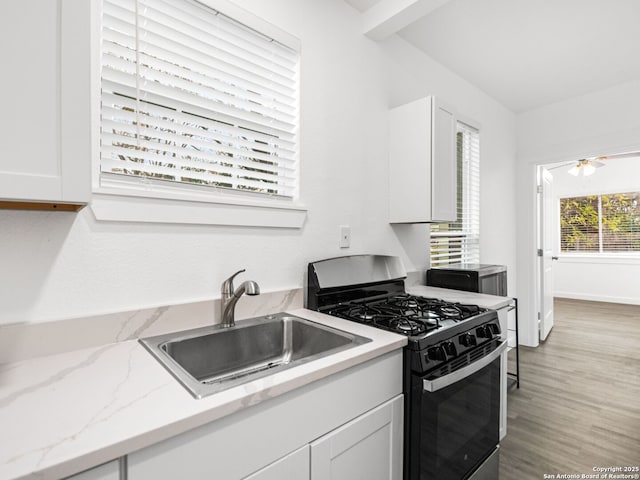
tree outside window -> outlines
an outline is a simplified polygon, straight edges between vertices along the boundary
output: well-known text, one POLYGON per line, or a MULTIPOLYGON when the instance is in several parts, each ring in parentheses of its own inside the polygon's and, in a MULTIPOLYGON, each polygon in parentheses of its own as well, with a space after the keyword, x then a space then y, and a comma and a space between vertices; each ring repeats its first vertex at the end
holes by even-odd
POLYGON ((560 242, 561 252, 568 253, 623 253, 640 254, 640 192, 629 192, 564 198, 560 198, 560 242))

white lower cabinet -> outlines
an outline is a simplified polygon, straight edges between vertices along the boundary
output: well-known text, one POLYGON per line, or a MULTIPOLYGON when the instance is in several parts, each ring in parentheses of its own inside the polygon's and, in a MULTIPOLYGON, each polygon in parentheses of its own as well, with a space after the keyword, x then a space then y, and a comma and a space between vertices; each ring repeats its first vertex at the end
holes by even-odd
POLYGON ((166 478, 244 480, 317 480, 322 479, 377 480, 402 480, 402 464, 403 399, 402 392, 402 351, 397 350, 276 397, 248 407, 228 416, 193 429, 128 455, 128 480, 154 480, 166 478))
POLYGON ((310 456, 310 445, 306 445, 281 459, 244 478, 243 480, 309 480, 310 476, 309 468, 310 456))
POLYGON ((401 395, 322 437, 311 444, 311 480, 400 480, 402 476, 402 464, 403 396, 401 395))
POLYGON ((119 460, 115 460, 90 469, 67 478, 67 480, 120 480, 120 467, 119 460))
POLYGON ((366 413, 266 467, 248 476, 245 480, 402 480, 402 468, 403 396, 399 395, 392 400, 366 413))

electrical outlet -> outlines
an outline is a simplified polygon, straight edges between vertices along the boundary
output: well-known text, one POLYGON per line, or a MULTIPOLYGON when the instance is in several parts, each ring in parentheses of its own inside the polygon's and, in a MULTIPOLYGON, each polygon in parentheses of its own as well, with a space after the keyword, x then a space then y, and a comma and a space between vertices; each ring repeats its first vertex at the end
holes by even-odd
POLYGON ((339 228, 339 232, 340 236, 339 241, 339 247, 342 248, 348 248, 350 247, 351 237, 351 231, 350 226, 346 225, 341 225, 339 228))

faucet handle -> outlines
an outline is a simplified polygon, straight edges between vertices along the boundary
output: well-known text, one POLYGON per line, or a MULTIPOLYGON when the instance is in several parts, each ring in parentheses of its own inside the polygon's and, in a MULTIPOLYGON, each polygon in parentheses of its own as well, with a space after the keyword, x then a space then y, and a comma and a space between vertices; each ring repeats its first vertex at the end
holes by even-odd
POLYGON ((222 285, 221 289, 223 294, 233 295, 234 291, 233 282, 233 280, 237 275, 246 271, 246 269, 242 269, 238 271, 237 271, 223 282, 222 285))

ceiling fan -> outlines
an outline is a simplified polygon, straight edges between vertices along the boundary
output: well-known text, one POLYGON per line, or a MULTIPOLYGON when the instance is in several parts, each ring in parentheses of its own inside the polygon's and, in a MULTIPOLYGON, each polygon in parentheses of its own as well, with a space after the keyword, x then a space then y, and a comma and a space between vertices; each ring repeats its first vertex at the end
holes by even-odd
POLYGON ((548 168, 548 170, 552 170, 558 168, 568 165, 573 164, 572 168, 568 170, 568 173, 575 176, 588 176, 593 174, 596 170, 596 169, 606 165, 603 161, 615 159, 629 158, 636 157, 640 159, 640 152, 632 152, 628 153, 625 153, 603 156, 592 158, 581 159, 576 162, 574 161, 568 162, 564 162, 558 165, 548 168))
POLYGON ((596 160, 585 159, 581 159, 567 172, 570 174, 576 176, 582 175, 587 176, 592 175, 596 169, 606 165, 600 161, 596 160))

